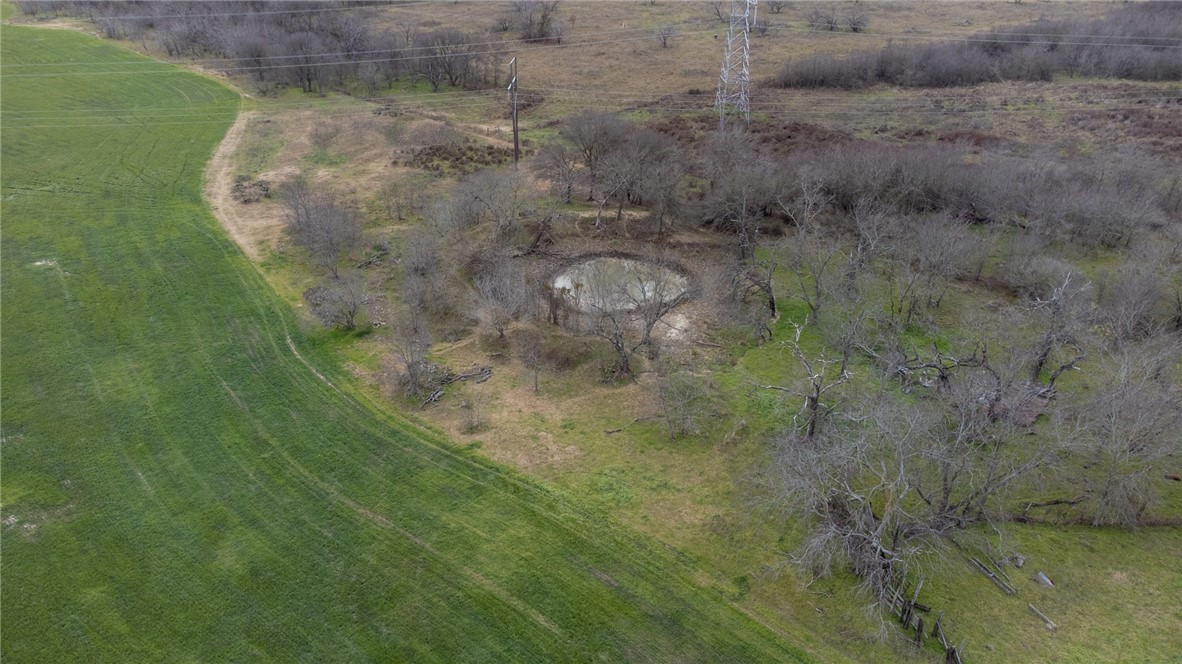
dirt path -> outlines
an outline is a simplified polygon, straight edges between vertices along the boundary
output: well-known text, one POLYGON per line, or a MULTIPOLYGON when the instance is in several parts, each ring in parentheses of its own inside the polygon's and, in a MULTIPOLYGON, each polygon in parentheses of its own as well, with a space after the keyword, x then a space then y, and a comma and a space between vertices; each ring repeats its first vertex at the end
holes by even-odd
POLYGON ((280 231, 276 221, 258 213, 257 205, 245 205, 233 199, 234 171, 233 157, 243 139, 248 123, 255 116, 254 112, 244 111, 239 114, 208 163, 205 173, 204 193, 212 212, 226 232, 252 261, 258 263, 263 253, 280 231))

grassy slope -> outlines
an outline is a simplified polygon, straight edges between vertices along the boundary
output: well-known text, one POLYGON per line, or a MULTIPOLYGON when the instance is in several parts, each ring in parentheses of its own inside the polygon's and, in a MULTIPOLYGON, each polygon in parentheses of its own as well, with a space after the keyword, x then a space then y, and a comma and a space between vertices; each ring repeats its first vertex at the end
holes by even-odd
POLYGON ((211 81, 144 60, 92 38, 65 32, 4 27, 3 32, 3 466, 3 657, 12 661, 238 660, 242 659, 504 661, 552 660, 781 661, 804 657, 722 600, 703 571, 544 488, 449 448, 429 433, 374 412, 331 386, 291 351, 296 347, 335 384, 349 385, 341 371, 296 331, 292 317, 216 226, 200 199, 200 170, 238 107, 234 95, 211 81), (90 76, 12 78, 17 63, 88 62, 112 63, 69 67, 90 76), (169 125, 167 109, 183 109, 188 118, 169 125))

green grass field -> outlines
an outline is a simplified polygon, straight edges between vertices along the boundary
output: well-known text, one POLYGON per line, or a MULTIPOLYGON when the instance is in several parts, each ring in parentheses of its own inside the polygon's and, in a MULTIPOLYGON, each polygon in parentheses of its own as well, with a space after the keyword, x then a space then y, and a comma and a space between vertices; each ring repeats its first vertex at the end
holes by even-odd
POLYGON ((551 490, 450 447, 436 435, 366 403, 327 352, 306 341, 290 312, 218 227, 201 201, 202 168, 239 106, 237 96, 214 81, 146 60, 97 39, 65 31, 3 27, 2 150, 3 481, 2 650, 4 661, 680 661, 729 662, 806 660, 800 651, 729 604, 711 572, 551 490))

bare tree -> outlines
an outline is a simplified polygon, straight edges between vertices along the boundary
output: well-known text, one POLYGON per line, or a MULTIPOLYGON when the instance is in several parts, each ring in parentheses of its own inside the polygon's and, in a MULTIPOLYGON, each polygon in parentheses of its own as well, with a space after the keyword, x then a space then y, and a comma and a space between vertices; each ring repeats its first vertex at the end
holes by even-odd
POLYGON ((1077 412, 1078 450, 1098 472, 1097 486, 1092 493, 1094 508, 1091 525, 1113 525, 1135 527, 1143 523, 1147 512, 1157 500, 1151 484, 1163 461, 1178 454, 1178 433, 1182 428, 1182 390, 1170 379, 1178 358, 1178 346, 1175 339, 1167 339, 1165 343, 1148 343, 1126 347, 1104 359, 1106 383, 1096 394, 1081 403, 1077 412))
POLYGON ((302 177, 298 177, 281 190, 280 198, 285 211, 288 230, 298 244, 308 249, 315 262, 336 278, 341 259, 359 246, 362 236, 362 219, 357 213, 340 203, 334 192, 316 189, 302 177))
POLYGON ((705 223, 736 236, 739 259, 747 263, 754 259, 761 222, 775 204, 777 187, 772 163, 761 153, 752 138, 723 134, 713 134, 706 140, 699 151, 699 168, 709 184, 695 205, 697 216, 705 223))
POLYGON ((831 368, 835 361, 823 354, 818 358, 810 358, 802 351, 800 339, 803 328, 796 324, 793 337, 783 342, 803 368, 809 385, 803 390, 777 385, 763 385, 764 389, 773 389, 803 397, 802 409, 793 420, 796 429, 806 441, 817 437, 822 424, 835 412, 838 404, 828 399, 826 395, 849 380, 851 374, 845 370, 833 377, 831 368))
POLYGON ((604 156, 616 149, 624 140, 627 129, 627 124, 615 114, 589 111, 583 111, 566 119, 560 132, 561 136, 575 147, 590 175, 588 200, 593 200, 594 192, 599 174, 599 165, 604 156))
POLYGON ((722 22, 729 22, 730 18, 729 14, 729 10, 724 10, 724 3, 717 0, 710 3, 710 7, 712 14, 722 22))
POLYGON ((544 344, 544 336, 539 330, 531 326, 527 326, 516 330, 513 336, 513 346, 515 354, 530 373, 532 381, 533 391, 536 393, 540 391, 539 381, 542 364, 542 355, 544 344))
POLYGON ((678 35, 678 31, 674 25, 662 25, 655 30, 654 35, 657 40, 661 45, 662 48, 668 48, 673 38, 678 35))
POLYGON ((626 284, 604 261, 591 263, 577 292, 572 295, 577 299, 576 307, 586 312, 589 318, 587 330, 590 334, 607 341, 617 357, 612 370, 612 379, 624 376, 633 378, 632 356, 634 345, 628 341, 628 331, 635 315, 628 309, 626 284))
POLYGON ((515 264, 509 256, 498 256, 486 262, 484 268, 474 277, 475 303, 475 315, 478 321, 488 329, 496 332, 498 338, 503 338, 508 325, 519 316, 524 308, 526 297, 526 292, 524 276, 519 266, 515 264))
POLYGON ((420 397, 427 386, 428 367, 427 356, 431 341, 425 318, 422 313, 408 306, 395 320, 391 341, 395 357, 399 360, 399 382, 407 394, 413 397, 420 397))
POLYGON ((1101 318, 1118 342, 1124 342, 1147 338, 1165 329, 1166 292, 1167 286, 1165 278, 1153 267, 1140 262, 1126 261, 1113 273, 1103 274, 1097 289, 1097 301, 1101 318))
POLYGON ((578 159, 567 145, 557 142, 552 142, 544 145, 540 148, 533 162, 535 170, 543 177, 551 182, 553 192, 565 205, 572 202, 573 192, 579 178, 578 159))
POLYGON ((479 38, 455 29, 444 29, 432 32, 416 34, 415 57, 416 72, 431 85, 433 91, 437 91, 445 82, 452 87, 474 88, 492 78, 493 71, 487 66, 486 58, 475 45, 479 38))
POLYGON ((840 264, 842 255, 836 243, 818 233, 798 234, 796 239, 787 245, 785 252, 789 269, 793 272, 800 296, 809 309, 808 324, 816 324, 824 304, 831 296, 832 284, 837 278, 836 270, 840 264))
POLYGON ((810 10, 806 16, 806 20, 811 29, 825 29, 831 31, 837 31, 840 26, 840 20, 834 10, 830 8, 815 7, 810 10))
POLYGON ((783 0, 769 0, 764 4, 766 4, 770 12, 774 14, 780 14, 788 3, 783 0))
POLYGON ((972 232, 951 218, 937 216, 915 221, 910 224, 904 240, 900 242, 897 254, 923 276, 920 290, 928 308, 940 307, 949 280, 969 277, 978 264, 985 249, 984 243, 972 232))
POLYGON ((399 290, 402 302, 409 310, 438 319, 444 318, 454 313, 455 305, 447 284, 450 265, 444 262, 439 237, 425 229, 416 229, 409 234, 402 250, 402 272, 399 290))
POLYGON ((833 196, 827 192, 823 179, 806 172, 798 174, 792 185, 793 190, 790 197, 777 196, 776 201, 781 210, 796 228, 798 233, 807 233, 812 231, 818 217, 832 202, 833 196))
POLYGON ((446 233, 482 225, 487 226, 489 240, 495 245, 501 245, 511 242, 519 234, 522 222, 535 211, 538 198, 525 173, 508 168, 489 168, 476 173, 460 183, 449 198, 441 201, 434 214, 437 222, 446 233))
POLYGON ((656 218, 658 225, 657 234, 663 236, 666 230, 666 218, 680 212, 684 198, 682 185, 687 173, 687 164, 675 141, 669 135, 652 132, 646 140, 650 144, 641 151, 645 154, 640 158, 643 165, 633 191, 640 203, 648 206, 656 218))
POLYGON ((1056 381, 1063 373, 1072 369, 1087 356, 1081 339, 1086 323, 1086 311, 1091 287, 1090 283, 1078 284, 1078 278, 1069 273, 1047 298, 1035 300, 1029 309, 1039 330, 1036 343, 1032 349, 1030 382, 1041 385, 1046 373, 1046 390, 1053 389, 1056 381))
POLYGON ((303 295, 313 314, 327 325, 350 331, 356 328, 358 320, 370 298, 362 276, 356 269, 340 273, 337 277, 308 289, 303 295))
POLYGON ((890 251, 894 245, 898 234, 898 226, 894 218, 890 215, 874 200, 868 197, 860 197, 850 211, 848 217, 854 236, 854 245, 846 257, 845 274, 845 284, 848 289, 874 260, 890 251))
POLYGON ((511 6, 513 21, 517 28, 518 34, 521 39, 528 42, 535 41, 560 41, 562 34, 561 26, 555 16, 560 4, 558 0, 516 0, 511 6))
POLYGON ((644 265, 644 269, 635 269, 629 273, 626 282, 620 284, 621 295, 631 303, 631 309, 636 319, 641 323, 641 338, 634 349, 647 345, 650 357, 656 357, 657 351, 652 339, 652 332, 659 321, 689 295, 684 278, 675 271, 674 267, 667 257, 659 256, 653 261, 644 265))
POLYGON ((413 46, 416 42, 416 38, 418 31, 418 24, 414 21, 410 19, 402 19, 395 22, 395 25, 403 37, 403 44, 408 47, 413 46))
POLYGON ((695 435, 701 432, 703 422, 712 416, 714 408, 714 395, 709 384, 699 377, 689 372, 673 372, 659 378, 656 387, 657 403, 660 415, 671 440, 688 435, 695 435))
MULTIPOLYGON (((674 139, 669 135, 639 127, 627 133, 625 140, 603 156, 599 163, 599 173, 601 186, 596 225, 597 230, 602 230, 602 214, 608 202, 615 201, 617 205, 616 222, 622 222, 624 205, 629 202, 652 205, 656 214, 662 218, 668 210, 677 207, 680 181, 684 172, 680 152, 674 139)), ((663 220, 658 224, 663 228, 663 220)))
POLYGON ((866 13, 859 8, 853 7, 844 15, 844 21, 849 30, 856 33, 864 31, 868 24, 868 17, 866 13))
POLYGON ((865 404, 850 408, 809 439, 797 433, 785 437, 770 475, 773 490, 780 496, 780 505, 807 518, 810 530, 795 559, 816 574, 829 574, 835 565, 848 565, 878 602, 886 601, 899 583, 915 571, 924 554, 937 550, 972 524, 991 521, 999 515, 1008 489, 1058 458, 1059 440, 1053 439, 1016 444, 1019 430, 1015 417, 992 415, 997 412, 1015 413, 1014 409, 994 409, 981 404, 1006 399, 993 372, 983 368, 959 375, 949 389, 934 393, 928 400, 903 403, 883 390, 865 404))

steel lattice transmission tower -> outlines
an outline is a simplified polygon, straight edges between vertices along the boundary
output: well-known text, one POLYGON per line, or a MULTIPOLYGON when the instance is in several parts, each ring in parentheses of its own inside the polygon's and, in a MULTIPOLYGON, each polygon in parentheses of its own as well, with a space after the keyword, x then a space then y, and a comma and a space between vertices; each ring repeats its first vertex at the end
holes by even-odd
POLYGON ((745 126, 750 124, 750 28, 755 24, 758 0, 731 0, 727 38, 724 47, 723 59, 716 100, 716 107, 719 112, 719 129, 724 129, 730 116, 742 116, 745 126))

